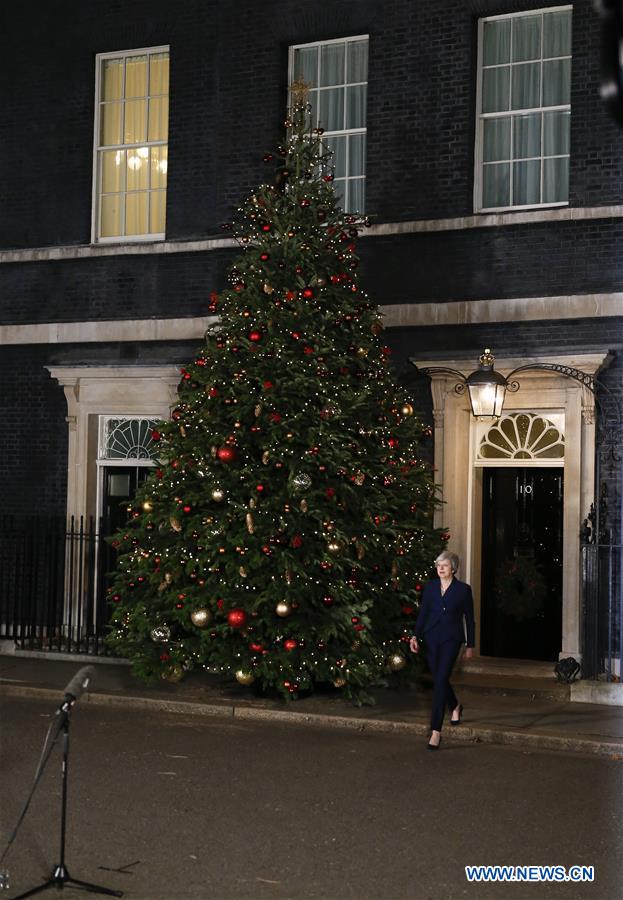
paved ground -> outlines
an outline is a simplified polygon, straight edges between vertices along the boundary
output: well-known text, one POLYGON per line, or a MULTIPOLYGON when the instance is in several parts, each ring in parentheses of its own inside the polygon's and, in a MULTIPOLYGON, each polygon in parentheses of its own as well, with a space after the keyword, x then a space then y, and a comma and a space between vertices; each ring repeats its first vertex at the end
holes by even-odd
MULTIPOLYGON (((375 692, 376 705, 359 709, 332 694, 318 695, 290 702, 254 697, 251 690, 198 672, 176 685, 162 683, 148 688, 132 676, 129 667, 122 664, 95 664, 95 674, 89 694, 82 703, 123 705, 138 709, 178 711, 204 716, 231 717, 241 721, 255 720, 337 728, 424 735, 428 730, 431 691, 425 683, 406 693, 382 689, 375 692)), ((557 684, 554 678, 494 677, 490 675, 466 675, 459 670, 456 674, 457 693, 465 706, 464 724, 458 729, 445 728, 445 742, 494 742, 523 747, 596 754, 611 758, 623 758, 623 707, 568 702, 568 689, 557 684)), ((73 662, 28 657, 0 656, 0 696, 40 696, 53 701, 61 696, 66 685, 82 664, 78 656, 73 662)))
MULTIPOLYGON (((68 867, 73 876, 123 890, 128 900, 373 900, 561 898, 568 900, 614 900, 623 896, 620 827, 623 768, 620 763, 595 755, 544 752, 471 742, 448 742, 440 753, 427 753, 423 734, 391 734, 218 718, 79 701, 71 713, 68 867), (595 866, 594 884, 468 884, 463 870, 466 864, 595 866)), ((44 734, 58 704, 46 698, 4 697, 1 749, 3 839, 15 822, 37 763, 44 734)), ((46 877, 58 858, 60 747, 56 748, 19 834, 4 863, 12 878, 7 900, 46 877)), ((86 895, 66 888, 66 900, 86 895)))

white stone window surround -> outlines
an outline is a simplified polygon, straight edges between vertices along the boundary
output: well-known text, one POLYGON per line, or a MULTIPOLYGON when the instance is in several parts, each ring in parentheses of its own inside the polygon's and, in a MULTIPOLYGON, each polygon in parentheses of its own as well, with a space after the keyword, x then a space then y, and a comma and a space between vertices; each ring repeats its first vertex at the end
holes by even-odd
MULTIPOLYGON (((522 205, 512 202, 508 205, 500 206, 486 206, 483 199, 484 162, 484 122, 486 117, 483 112, 484 30, 486 23, 508 21, 533 16, 543 16, 543 14, 568 12, 572 16, 572 6, 567 5, 552 7, 528 9, 519 12, 480 18, 478 24, 478 49, 477 72, 476 112, 473 207, 476 214, 494 214, 515 210, 519 211, 568 206, 568 194, 565 200, 532 202, 522 205)), ((527 110, 509 109, 505 112, 508 117, 521 116, 522 114, 550 112, 570 114, 571 108, 570 103, 560 104, 551 107, 544 105, 542 95, 539 104, 527 110)), ((540 138, 540 150, 541 168, 546 157, 542 134, 540 138)), ((541 194, 543 186, 543 172, 541 171, 541 194)), ((509 66, 522 65, 509 61, 509 66)), ((512 168, 512 150, 509 162, 512 168)), ((492 115, 505 115, 501 112, 492 115)))
MULTIPOLYGON (((564 415, 565 453, 564 463, 565 475, 563 506, 563 609, 561 658, 568 655, 581 659, 580 528, 594 498, 595 448, 594 397, 582 384, 557 373, 533 370, 518 373, 519 392, 506 395, 505 412, 534 411, 564 415)), ((474 419, 466 393, 460 395, 455 392, 456 378, 443 374, 432 374, 431 381, 434 421, 435 475, 443 505, 436 513, 436 524, 448 528, 451 535, 450 548, 460 556, 462 577, 473 586, 477 621, 480 613, 482 498, 483 464, 475 464, 479 422, 474 419)), ((559 363, 595 376, 610 362, 610 353, 605 349, 597 352, 517 358, 496 355, 495 369, 504 375, 522 365, 533 363, 559 363)), ((467 375, 477 367, 477 357, 463 358, 429 359, 415 355, 418 367, 451 367, 467 375)), ((528 460, 516 460, 515 465, 523 467, 528 460)), ((497 465, 499 461, 490 459, 489 464, 497 465)), ((531 465, 542 465, 539 460, 531 465)))
POLYGON ((100 416, 105 415, 134 418, 169 419, 171 408, 175 405, 180 375, 178 366, 120 367, 51 366, 46 368, 63 388, 67 402, 68 444, 67 515, 76 517, 96 515, 98 490, 98 457, 100 416))

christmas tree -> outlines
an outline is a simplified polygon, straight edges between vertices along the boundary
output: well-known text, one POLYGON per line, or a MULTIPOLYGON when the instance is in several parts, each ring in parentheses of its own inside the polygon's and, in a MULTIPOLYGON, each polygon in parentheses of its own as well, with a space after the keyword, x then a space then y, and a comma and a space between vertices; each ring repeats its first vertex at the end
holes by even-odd
POLYGON ((115 653, 129 657, 139 677, 175 681, 195 667, 235 675, 238 681, 292 696, 317 684, 334 684, 356 700, 369 687, 412 667, 408 646, 421 588, 446 537, 431 521, 436 500, 430 468, 417 454, 425 429, 389 369, 389 349, 383 345, 379 310, 358 286, 356 240, 362 219, 339 210, 334 193, 331 155, 322 139, 322 128, 313 128, 303 90, 298 90, 287 121, 286 146, 263 158, 278 174, 246 200, 230 230, 244 250, 228 273, 229 288, 210 296, 210 310, 218 314, 194 360, 182 370, 178 401, 169 421, 152 434, 159 443, 159 465, 137 493, 126 528, 113 537, 120 563, 109 593, 113 611, 109 642, 115 653))

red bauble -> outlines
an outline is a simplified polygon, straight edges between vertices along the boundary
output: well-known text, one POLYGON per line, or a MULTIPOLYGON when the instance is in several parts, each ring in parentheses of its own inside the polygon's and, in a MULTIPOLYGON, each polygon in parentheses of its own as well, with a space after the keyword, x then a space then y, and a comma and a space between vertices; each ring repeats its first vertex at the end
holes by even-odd
POLYGON ((193 508, 189 505, 184 505, 183 508, 184 513, 190 513, 192 509, 193 508))
POLYGON ((161 434, 157 429, 153 429, 151 433, 152 440, 156 442, 161 440, 161 434))
POLYGON ((291 651, 297 648, 298 644, 298 641, 294 639, 287 639, 283 642, 284 650, 291 651))
POLYGON ((243 609, 235 608, 230 611, 227 615, 228 624, 233 628, 242 628, 245 624, 247 620, 247 614, 243 609))
POLYGON ((249 645, 249 649, 254 652, 262 652, 264 648, 262 644, 260 643, 250 643, 249 645))
POLYGON ((268 380, 264 380, 263 383, 263 387, 265 390, 269 390, 273 387, 273 383, 272 382, 268 380))
POLYGON ((268 261, 269 257, 270 258, 268 253, 264 252, 260 254, 260 260, 264 261, 268 261))
POLYGON ((250 341, 254 342, 258 342, 260 341, 262 337, 262 333, 258 330, 254 330, 250 332, 248 336, 250 341))
POLYGON ((333 606, 335 601, 333 597, 328 595, 327 595, 323 597, 323 603, 327 608, 333 606))
POLYGON ((216 397, 218 394, 218 389, 215 387, 211 387, 208 392, 210 397, 216 397))
POLYGON ((314 295, 314 293, 312 289, 308 287, 302 291, 302 296, 306 299, 312 299, 314 295))
POLYGON ((256 490, 261 493, 262 492, 265 490, 265 486, 262 484, 257 484, 256 486, 256 490))
POLYGON ((234 448, 226 446, 218 449, 217 454, 218 459, 225 463, 229 463, 233 462, 236 456, 236 452, 234 448))

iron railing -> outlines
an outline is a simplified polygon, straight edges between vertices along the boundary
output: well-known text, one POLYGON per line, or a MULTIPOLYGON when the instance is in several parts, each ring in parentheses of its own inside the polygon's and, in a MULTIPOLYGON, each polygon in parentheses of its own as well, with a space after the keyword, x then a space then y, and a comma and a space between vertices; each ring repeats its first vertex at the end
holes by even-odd
POLYGON ((588 679, 619 680, 621 673, 620 669, 621 649, 623 645, 623 548, 621 544, 604 544, 594 543, 583 545, 581 553, 583 620, 582 677, 588 679))
POLYGON ((70 519, 68 523, 61 517, 0 517, 0 640, 12 640, 19 649, 85 654, 106 655, 108 651, 103 641, 108 613, 105 597, 106 575, 112 565, 110 546, 102 539, 93 519, 70 519))

